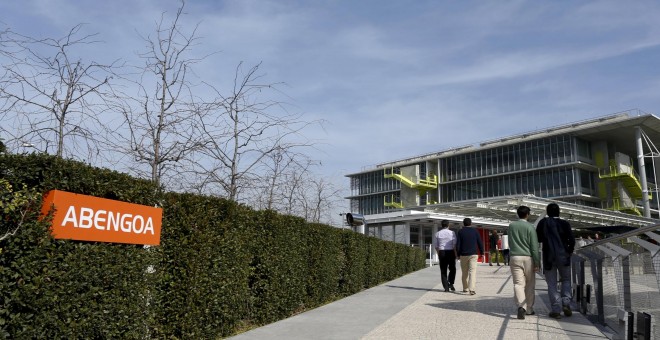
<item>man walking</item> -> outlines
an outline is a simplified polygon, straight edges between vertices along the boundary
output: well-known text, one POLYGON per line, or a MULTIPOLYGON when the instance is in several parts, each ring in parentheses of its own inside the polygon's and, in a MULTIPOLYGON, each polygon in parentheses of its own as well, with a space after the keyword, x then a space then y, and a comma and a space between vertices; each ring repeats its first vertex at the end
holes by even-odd
POLYGON ((454 283, 456 272, 456 253, 455 249, 456 243, 456 236, 454 232, 449 229, 449 222, 446 220, 441 220, 441 229, 435 235, 433 242, 438 255, 441 274, 441 281, 445 292, 455 291, 454 283), (446 274, 449 269, 449 275, 446 274))
POLYGON ((511 223, 508 230, 510 253, 510 267, 514 288, 514 299, 517 306, 517 319, 525 319, 525 315, 535 315, 533 308, 535 297, 534 293, 535 283, 535 272, 539 271, 540 260, 537 235, 533 225, 527 221, 530 214, 530 208, 526 206, 520 206, 517 210, 517 215, 519 220, 511 223))
POLYGON ((497 266, 500 266, 499 259, 499 245, 498 247, 499 236, 496 230, 493 229, 489 237, 489 244, 490 248, 489 255, 489 265, 493 267, 493 259, 495 259, 497 263, 497 266))
POLYGON ((457 236, 457 243, 456 245, 457 253, 460 257, 462 276, 463 292, 469 292, 471 296, 476 294, 476 270, 478 254, 477 249, 480 254, 484 254, 484 249, 483 242, 477 230, 471 227, 471 219, 466 217, 463 221, 464 227, 459 230, 457 236))
POLYGON ((559 218, 560 210, 558 205, 554 203, 550 203, 546 208, 547 217, 543 218, 539 223, 536 230, 538 239, 542 244, 544 274, 548 289, 549 298, 551 305, 550 317, 557 319, 561 319, 561 310, 567 317, 572 315, 570 304, 572 296, 570 276, 571 272, 571 256, 574 250, 575 244, 575 239, 572 233, 570 223, 559 218), (558 278, 561 283, 561 291, 558 291, 558 278))
POLYGON ((503 261, 505 266, 509 266, 510 262, 510 251, 509 246, 508 235, 506 231, 505 231, 501 238, 501 248, 503 256, 503 261))

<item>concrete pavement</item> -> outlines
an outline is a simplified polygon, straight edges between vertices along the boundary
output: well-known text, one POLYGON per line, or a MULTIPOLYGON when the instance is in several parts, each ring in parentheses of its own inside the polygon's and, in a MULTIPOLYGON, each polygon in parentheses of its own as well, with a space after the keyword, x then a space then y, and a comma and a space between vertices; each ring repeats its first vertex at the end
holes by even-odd
POLYGON ((462 292, 460 265, 457 267, 456 292, 444 292, 440 283, 440 274, 437 266, 426 268, 307 312, 241 334, 231 338, 235 340, 264 339, 316 339, 375 339, 384 340, 393 339, 607 339, 613 335, 604 333, 605 329, 596 327, 583 315, 575 311, 572 316, 557 320, 548 317, 549 305, 544 280, 537 276, 536 289, 535 315, 522 320, 516 319, 516 308, 513 301, 513 287, 509 267, 478 264, 476 295, 471 296, 462 292))

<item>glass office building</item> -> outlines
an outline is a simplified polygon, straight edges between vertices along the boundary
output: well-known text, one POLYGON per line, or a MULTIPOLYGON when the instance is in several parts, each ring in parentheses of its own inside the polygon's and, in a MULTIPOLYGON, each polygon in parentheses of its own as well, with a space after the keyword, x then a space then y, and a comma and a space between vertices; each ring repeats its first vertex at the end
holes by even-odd
POLYGON ((464 217, 485 217, 483 226, 500 227, 516 217, 514 207, 508 207, 498 213, 484 207, 491 203, 518 197, 553 201, 572 209, 576 214, 585 209, 600 216, 581 225, 586 227, 619 223, 642 225, 606 216, 640 217, 640 221, 658 217, 658 199, 656 183, 656 145, 660 144, 660 118, 634 110, 530 132, 380 164, 368 169, 347 175, 351 180, 350 211, 365 215, 367 220, 379 221, 376 228, 366 229, 370 234, 403 243, 428 245, 439 221, 426 219, 427 224, 417 223, 425 220, 389 217, 383 223, 381 216, 398 216, 407 211, 456 215, 456 223, 464 217), (454 206, 464 206, 468 201, 473 208, 464 212, 453 210, 454 206))

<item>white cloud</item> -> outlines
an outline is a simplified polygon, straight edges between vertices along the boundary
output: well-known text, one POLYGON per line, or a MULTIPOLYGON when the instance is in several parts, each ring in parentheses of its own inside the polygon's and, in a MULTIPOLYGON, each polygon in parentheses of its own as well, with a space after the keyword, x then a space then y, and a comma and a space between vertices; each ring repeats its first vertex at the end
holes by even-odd
MULTIPOLYGON (((408 2, 356 1, 313 2, 297 0, 257 0, 225 1, 195 0, 187 2, 183 25, 187 31, 199 23, 200 44, 193 49, 197 56, 217 52, 194 66, 198 77, 223 87, 230 83, 237 63, 243 61, 249 66, 262 61, 266 81, 287 83, 284 89, 294 110, 305 113, 309 119, 327 119, 327 130, 311 130, 312 137, 326 140, 318 157, 323 159, 323 170, 345 186, 346 179, 335 174, 360 170, 365 165, 509 135, 550 125, 588 118, 636 107, 648 112, 659 111, 658 81, 660 73, 660 4, 650 0, 625 3, 618 1, 577 2, 569 1, 543 2, 515 1, 408 2)), ((99 57, 118 56, 137 63, 134 52, 144 47, 136 33, 149 34, 164 10, 169 17, 180 3, 175 0, 149 0, 137 1, 28 0, 0 2, 0 21, 26 30, 27 34, 60 35, 76 23, 87 22, 90 32, 98 32, 105 43, 95 51, 99 57)))

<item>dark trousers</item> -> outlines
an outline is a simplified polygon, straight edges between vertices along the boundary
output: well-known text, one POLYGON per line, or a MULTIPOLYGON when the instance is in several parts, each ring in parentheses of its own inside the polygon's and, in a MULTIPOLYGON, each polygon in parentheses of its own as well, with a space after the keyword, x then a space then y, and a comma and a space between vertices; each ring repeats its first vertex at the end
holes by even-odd
POLYGON ((438 253, 441 275, 441 279, 443 287, 446 290, 453 286, 456 274, 456 259, 455 255, 454 250, 439 250, 438 253), (449 273, 446 272, 449 268, 449 273))
POLYGON ((505 265, 509 265, 510 258, 509 249, 504 249, 502 250, 503 256, 503 260, 505 265))

